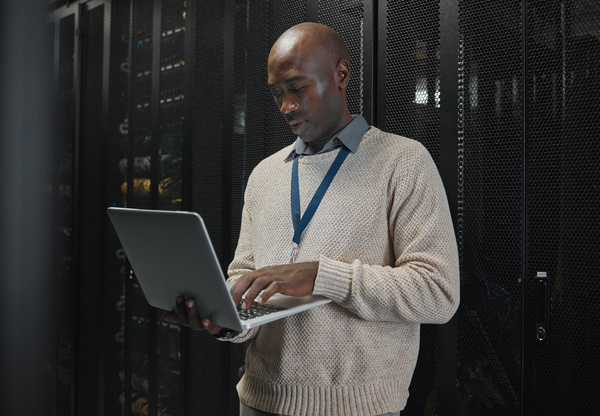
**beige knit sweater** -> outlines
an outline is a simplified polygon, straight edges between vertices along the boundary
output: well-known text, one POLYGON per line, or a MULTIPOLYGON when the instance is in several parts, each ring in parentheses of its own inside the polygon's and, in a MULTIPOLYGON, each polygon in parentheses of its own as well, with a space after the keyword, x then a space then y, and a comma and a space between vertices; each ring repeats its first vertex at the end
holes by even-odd
MULTIPOLYGON (((265 411, 289 415, 332 416, 366 416, 398 411, 404 408, 408 397, 408 389, 418 356, 420 323, 445 323, 454 314, 459 302, 458 258, 456 244, 445 192, 435 165, 425 148, 416 141, 383 132, 372 127, 364 136, 357 152, 349 155, 336 176, 301 239, 297 262, 320 261, 313 294, 333 299, 332 303, 243 333, 232 341, 239 342, 252 339, 246 354, 246 372, 238 386, 239 398, 248 405, 265 411)), ((232 280, 249 270, 290 262, 293 230, 290 207, 290 183, 292 163, 283 161, 292 149, 291 145, 260 162, 249 178, 238 246, 228 272, 232 280)), ((334 151, 299 158, 299 177, 301 208, 303 212, 339 151, 334 151)))

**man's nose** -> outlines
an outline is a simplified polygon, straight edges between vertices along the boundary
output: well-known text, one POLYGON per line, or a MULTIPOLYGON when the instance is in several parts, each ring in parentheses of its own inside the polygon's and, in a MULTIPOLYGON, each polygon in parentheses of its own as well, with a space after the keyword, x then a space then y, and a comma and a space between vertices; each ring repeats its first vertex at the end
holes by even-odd
POLYGON ((294 97, 290 97, 288 98, 284 97, 282 100, 282 103, 280 108, 280 112, 285 115, 288 115, 299 109, 299 106, 294 97))

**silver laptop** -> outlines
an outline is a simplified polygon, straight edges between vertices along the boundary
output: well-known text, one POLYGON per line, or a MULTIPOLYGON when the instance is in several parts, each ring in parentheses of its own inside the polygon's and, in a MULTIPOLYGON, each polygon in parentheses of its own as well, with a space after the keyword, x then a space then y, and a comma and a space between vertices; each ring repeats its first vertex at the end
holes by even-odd
POLYGON ((229 285, 221 268, 204 223, 199 214, 191 212, 149 210, 111 207, 107 211, 143 292, 150 305, 165 310, 175 310, 175 301, 177 296, 182 295, 187 299, 192 298, 196 301, 200 316, 210 318, 216 325, 239 331, 254 327, 328 303, 331 301, 314 295, 300 298, 276 294, 264 305, 259 305, 255 302, 249 312, 236 307, 229 292, 229 285), (253 311, 256 306, 259 310, 253 311))

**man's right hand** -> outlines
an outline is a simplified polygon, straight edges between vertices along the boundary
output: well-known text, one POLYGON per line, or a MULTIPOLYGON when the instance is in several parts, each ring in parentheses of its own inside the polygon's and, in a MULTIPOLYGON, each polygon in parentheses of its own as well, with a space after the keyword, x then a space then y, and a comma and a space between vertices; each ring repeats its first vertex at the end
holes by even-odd
POLYGON ((214 325, 210 319, 200 317, 194 299, 184 299, 182 295, 176 298, 176 311, 165 311, 163 314, 163 320, 172 324, 188 327, 195 331, 207 331, 213 335, 217 334, 222 328, 222 327, 214 325))

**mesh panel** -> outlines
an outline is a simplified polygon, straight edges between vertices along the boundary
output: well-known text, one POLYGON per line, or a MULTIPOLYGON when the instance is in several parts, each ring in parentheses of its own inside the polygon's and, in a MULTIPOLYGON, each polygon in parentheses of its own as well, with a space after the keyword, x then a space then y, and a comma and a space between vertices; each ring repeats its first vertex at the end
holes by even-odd
MULTIPOLYGON (((235 249, 239 232, 245 187, 248 177, 254 167, 267 156, 292 142, 294 138, 278 111, 266 86, 267 76, 267 58, 270 48, 283 31, 305 19, 305 8, 303 2, 286 3, 270 1, 236 1, 234 12, 234 29, 233 116, 231 158, 231 236, 231 254, 235 249)), ((227 350, 228 357, 230 398, 229 414, 238 414, 238 403, 235 387, 243 371, 243 365, 245 354, 245 345, 232 345, 227 350)))
MULTIPOLYGON (((234 58, 234 118, 232 152, 233 160, 237 162, 232 164, 232 235, 237 236, 239 232, 245 187, 249 174, 256 165, 268 155, 293 142, 295 138, 281 116, 266 86, 267 80, 267 58, 271 47, 282 33, 290 27, 305 20, 305 7, 302 2, 286 3, 265 1, 248 3, 239 1, 236 5, 235 13, 234 58)), ((237 244, 237 238, 232 240, 232 254, 237 244)))
POLYGON ((224 4, 221 0, 204 1, 197 5, 195 43, 194 82, 192 98, 193 104, 192 171, 192 202, 193 210, 199 212, 204 219, 216 251, 220 255, 222 251, 222 200, 223 174, 222 169, 223 157, 222 146, 224 126, 223 116, 224 108, 223 86, 224 40, 224 4))
MULTIPOLYGON (((202 215, 218 255, 222 253, 222 224, 223 218, 222 205, 223 181, 227 179, 223 176, 224 104, 224 60, 225 10, 224 2, 219 0, 197 2, 195 21, 196 29, 195 38, 193 104, 192 171, 192 208, 202 215)), ((205 333, 192 333, 190 352, 190 397, 186 398, 189 403, 190 414, 211 416, 228 413, 221 410, 224 403, 221 345, 205 333)))
POLYGON ((440 104, 439 87, 439 1, 390 2, 387 6, 386 27, 387 36, 386 73, 386 90, 385 105, 387 109, 385 124, 388 131, 419 141, 425 145, 436 162, 439 163, 439 108, 440 104))
POLYGON ((362 1, 358 2, 354 0, 343 0, 327 1, 319 0, 319 22, 328 26, 337 31, 346 43, 351 57, 351 79, 347 91, 348 104, 351 114, 363 114, 363 70, 364 64, 363 60, 364 12, 364 5, 362 1))
POLYGON ((598 134, 600 130, 598 97, 600 93, 600 5, 595 1, 578 0, 559 2, 529 1, 528 8, 529 87, 527 91, 530 104, 529 153, 528 277, 529 283, 525 340, 528 349, 525 384, 526 390, 525 402, 528 413, 555 415, 571 414, 586 415, 597 414, 600 404, 597 387, 600 383, 598 358, 600 351, 596 330, 599 320, 596 306, 600 297, 597 276, 600 268, 599 219, 597 202, 600 198, 598 156, 600 152, 598 134), (548 273, 551 301, 549 336, 547 345, 539 345, 535 337, 535 294, 533 290, 533 279, 540 270, 548 273))
POLYGON ((460 408, 467 414, 510 415, 519 414, 521 383, 521 279, 523 263, 521 239, 522 221, 522 139, 523 121, 521 115, 522 90, 521 29, 521 7, 519 3, 498 3, 489 8, 472 1, 463 1, 459 3, 460 23, 459 77, 461 82, 459 140, 464 159, 462 173, 461 204, 464 208, 461 215, 462 231, 459 242, 461 261, 461 305, 458 315, 458 375, 460 408))
POLYGON ((265 137, 265 156, 271 154, 292 143, 296 138, 284 121, 270 93, 266 87, 266 60, 269 50, 283 32, 289 28, 306 20, 306 8, 305 1, 285 2, 279 2, 271 0, 267 2, 269 9, 269 13, 268 24, 266 30, 266 47, 264 61, 265 65, 261 77, 263 77, 265 110, 266 114, 265 137))
MULTIPOLYGON (((268 48, 266 41, 268 14, 268 4, 262 0, 251 4, 248 8, 245 2, 236 2, 234 14, 234 38, 233 117, 231 154, 232 160, 240 162, 231 164, 231 201, 232 235, 238 236, 239 232, 245 187, 249 174, 257 163, 264 158, 265 138, 264 128, 266 121, 265 103, 266 75, 266 52, 268 48)), ((237 245, 237 238, 231 238, 231 254, 237 245)))
MULTIPOLYGON (((424 144, 436 162, 439 163, 439 30, 439 1, 428 1, 426 2, 388 2, 385 17, 386 66, 385 91, 385 130, 417 140, 424 144)), ((436 362, 436 345, 438 326, 424 324, 421 328, 421 344, 416 369, 409 389, 410 398, 404 411, 407 415, 428 413, 437 407, 436 362)))
POLYGON ((190 389, 191 394, 188 399, 190 404, 190 414, 203 416, 222 415, 226 415, 229 413, 223 411, 223 407, 229 404, 224 402, 225 396, 223 393, 223 377, 221 343, 217 341, 205 332, 191 333, 191 347, 192 357, 190 370, 192 375, 190 389))

